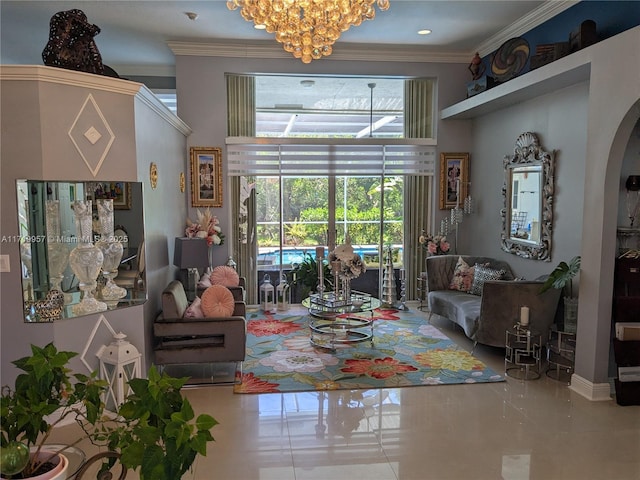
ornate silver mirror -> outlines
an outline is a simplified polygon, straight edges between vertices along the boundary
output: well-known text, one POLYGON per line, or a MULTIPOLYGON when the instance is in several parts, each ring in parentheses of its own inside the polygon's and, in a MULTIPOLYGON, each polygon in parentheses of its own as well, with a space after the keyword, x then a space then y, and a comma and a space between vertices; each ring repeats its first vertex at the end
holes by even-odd
POLYGON ((22 282, 25 322, 45 322, 140 304, 146 300, 144 269, 139 268, 143 263, 144 228, 142 202, 142 184, 138 182, 106 181, 94 182, 20 180, 16 182, 18 211, 22 282), (78 227, 82 223, 77 204, 92 205, 86 211, 86 227, 80 235, 78 227), (85 265, 97 248, 102 252, 94 265, 85 265), (90 267, 96 267, 91 279, 84 279, 82 272, 89 271, 90 267), (88 297, 93 297, 96 308, 89 308, 88 297), (110 233, 104 234, 107 227, 110 233))
POLYGON ((513 155, 506 156, 504 160, 504 172, 505 178, 503 188, 504 207, 501 211, 502 225, 501 243, 504 251, 526 258, 550 261, 553 222, 554 164, 554 152, 546 152, 539 144, 538 138, 534 133, 526 132, 517 138, 513 155))

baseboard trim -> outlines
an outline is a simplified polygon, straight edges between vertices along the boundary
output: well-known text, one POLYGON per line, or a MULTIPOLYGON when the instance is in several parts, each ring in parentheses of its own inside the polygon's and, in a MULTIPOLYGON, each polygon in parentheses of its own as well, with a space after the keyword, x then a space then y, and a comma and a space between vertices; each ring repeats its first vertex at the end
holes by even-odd
POLYGON ((595 384, 574 373, 571 378, 571 383, 569 388, 579 394, 591 401, 612 401, 610 383, 603 383, 595 384))

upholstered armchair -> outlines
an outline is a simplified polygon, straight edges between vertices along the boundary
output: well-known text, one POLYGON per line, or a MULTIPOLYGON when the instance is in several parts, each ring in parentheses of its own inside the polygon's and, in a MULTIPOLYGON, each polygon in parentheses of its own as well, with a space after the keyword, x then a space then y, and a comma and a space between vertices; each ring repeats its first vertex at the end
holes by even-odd
POLYGON ((229 288, 218 285, 211 287, 202 294, 202 299, 198 296, 194 303, 206 302, 210 312, 223 312, 219 316, 199 315, 193 312, 195 305, 189 306, 183 284, 175 279, 165 289, 162 294, 162 313, 157 317, 153 327, 155 342, 154 351, 156 365, 221 362, 239 362, 245 359, 246 334, 244 293, 242 287, 233 287, 229 288), (230 298, 218 299, 224 289, 231 294, 231 311, 227 309, 228 315, 224 314, 230 298))

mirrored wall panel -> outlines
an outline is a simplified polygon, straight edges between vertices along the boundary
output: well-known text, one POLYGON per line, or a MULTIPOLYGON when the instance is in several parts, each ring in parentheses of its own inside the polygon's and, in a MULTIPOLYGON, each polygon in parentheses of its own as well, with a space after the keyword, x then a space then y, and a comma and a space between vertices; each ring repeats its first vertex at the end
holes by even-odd
POLYGON ((144 262, 144 227, 142 193, 142 184, 138 182, 108 181, 84 182, 66 181, 17 180, 17 195, 22 286, 25 322, 47 322, 136 305, 146 301, 144 262))

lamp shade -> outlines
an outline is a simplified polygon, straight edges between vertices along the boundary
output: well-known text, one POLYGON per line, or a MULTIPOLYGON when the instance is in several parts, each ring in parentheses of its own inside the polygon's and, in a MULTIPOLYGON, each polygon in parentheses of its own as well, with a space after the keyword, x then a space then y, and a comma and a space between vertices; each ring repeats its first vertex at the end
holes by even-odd
POLYGON ((625 186, 628 191, 640 191, 640 175, 631 175, 627 178, 625 186))
POLYGON ((206 239, 202 238, 183 238, 177 237, 175 239, 174 260, 173 264, 181 269, 198 268, 205 268, 209 266, 208 253, 208 247, 206 239))

